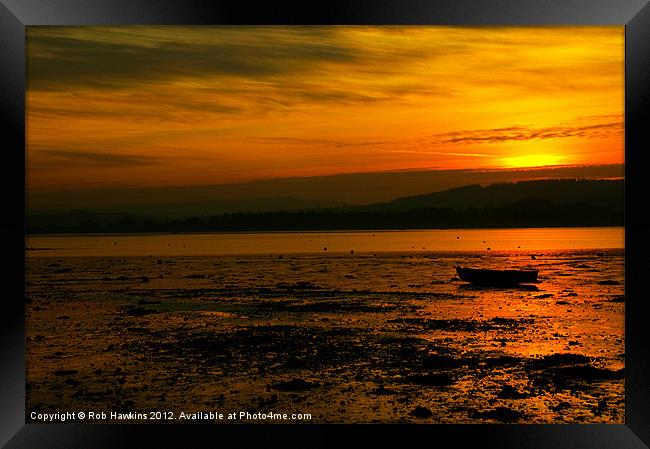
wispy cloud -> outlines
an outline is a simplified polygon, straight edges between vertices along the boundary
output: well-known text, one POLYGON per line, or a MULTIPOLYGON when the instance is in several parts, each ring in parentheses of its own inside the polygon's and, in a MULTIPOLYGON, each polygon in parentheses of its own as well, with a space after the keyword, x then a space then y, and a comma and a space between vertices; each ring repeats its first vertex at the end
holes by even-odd
POLYGON ((284 145, 305 147, 307 148, 315 146, 333 148, 360 147, 378 147, 393 143, 389 141, 373 140, 345 139, 310 138, 305 138, 287 137, 253 137, 252 139, 256 141, 275 145, 280 144, 284 145))
POLYGON ((401 154, 433 155, 440 156, 468 157, 476 157, 481 158, 490 157, 491 155, 486 153, 464 152, 437 151, 418 150, 400 149, 395 149, 383 150, 377 150, 383 152, 401 154))
POLYGON ((42 152, 36 162, 38 166, 52 168, 62 167, 79 166, 110 168, 119 168, 157 164, 161 159, 154 156, 146 156, 127 154, 122 154, 106 153, 87 151, 78 151, 58 150, 55 149, 42 152))
POLYGON ((316 70, 318 65, 329 62, 350 62, 355 60, 354 52, 339 41, 327 38, 336 30, 284 29, 258 29, 252 32, 244 27, 199 27, 195 29, 167 27, 159 28, 152 27, 151 32, 135 29, 116 29, 97 27, 38 27, 28 29, 27 50, 29 55, 28 76, 28 88, 36 90, 66 90, 82 88, 99 89, 118 89, 176 79, 198 79, 220 77, 239 77, 259 79, 281 75, 285 73, 316 70))
POLYGON ((610 136, 614 133, 620 133, 623 128, 623 121, 580 126, 559 126, 539 128, 528 126, 518 126, 490 129, 469 130, 460 132, 443 133, 435 135, 433 141, 437 143, 450 143, 454 144, 467 143, 471 144, 482 143, 497 143, 507 141, 519 141, 541 139, 549 139, 575 137, 586 137, 593 138, 606 137, 610 136))

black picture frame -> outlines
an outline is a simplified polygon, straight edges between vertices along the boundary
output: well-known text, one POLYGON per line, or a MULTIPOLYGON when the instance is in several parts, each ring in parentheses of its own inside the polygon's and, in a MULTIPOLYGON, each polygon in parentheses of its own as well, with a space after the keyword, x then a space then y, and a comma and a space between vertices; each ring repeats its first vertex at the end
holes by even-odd
POLYGON ((0 222, 6 264, 3 274, 8 290, 2 301, 0 359, 0 444, 8 448, 103 448, 140 446, 145 441, 145 447, 195 446, 198 438, 206 438, 215 445, 235 437, 239 446, 248 447, 252 438, 264 444, 277 443, 310 447, 341 444, 341 436, 361 438, 369 445, 375 442, 403 444, 408 440, 438 445, 445 440, 458 447, 545 448, 647 448, 650 444, 650 328, 647 324, 648 308, 643 288, 646 271, 650 266, 647 255, 650 225, 643 196, 649 185, 647 173, 650 145, 647 128, 650 99, 650 7, 647 0, 380 0, 334 0, 294 4, 274 2, 171 0, 0 0, 0 102, 4 164, 1 179, 6 204, 0 222), (625 424, 497 425, 394 425, 350 426, 327 425, 193 425, 25 424, 25 245, 25 27, 32 25, 94 25, 163 24, 399 24, 484 25, 625 25, 625 126, 626 350, 626 373, 625 424))

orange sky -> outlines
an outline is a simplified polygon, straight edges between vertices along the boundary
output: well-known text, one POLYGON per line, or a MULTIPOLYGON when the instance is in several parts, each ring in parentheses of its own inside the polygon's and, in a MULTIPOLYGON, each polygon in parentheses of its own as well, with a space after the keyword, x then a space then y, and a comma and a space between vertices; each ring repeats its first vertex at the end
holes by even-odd
POLYGON ((27 173, 29 189, 83 189, 93 187, 130 187, 222 184, 269 178, 412 169, 466 169, 623 163, 624 27, 385 27, 138 27, 27 27, 28 68, 27 117, 27 173))

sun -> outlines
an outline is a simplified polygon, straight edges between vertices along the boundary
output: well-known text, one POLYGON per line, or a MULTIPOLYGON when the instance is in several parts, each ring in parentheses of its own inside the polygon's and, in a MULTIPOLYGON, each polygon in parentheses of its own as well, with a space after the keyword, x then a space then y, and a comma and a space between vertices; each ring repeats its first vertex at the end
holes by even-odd
POLYGON ((556 154, 546 153, 540 153, 538 154, 530 154, 506 157, 501 159, 502 164, 506 167, 511 168, 526 168, 559 165, 566 163, 564 156, 556 154))

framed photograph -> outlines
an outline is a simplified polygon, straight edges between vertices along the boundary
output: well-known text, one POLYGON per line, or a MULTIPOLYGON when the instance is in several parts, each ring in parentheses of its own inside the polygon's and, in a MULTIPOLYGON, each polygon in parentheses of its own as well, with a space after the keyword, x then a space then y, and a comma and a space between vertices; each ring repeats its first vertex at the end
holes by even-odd
POLYGON ((187 439, 316 442, 330 446, 349 436, 377 442, 446 439, 461 447, 553 448, 647 448, 650 443, 649 338, 644 290, 649 224, 644 213, 646 183, 650 8, 646 1, 338 2, 309 6, 249 5, 241 2, 0 0, 2 105, 6 153, 4 235, 8 255, 2 353, 2 444, 9 448, 125 447, 186 444, 187 439))

